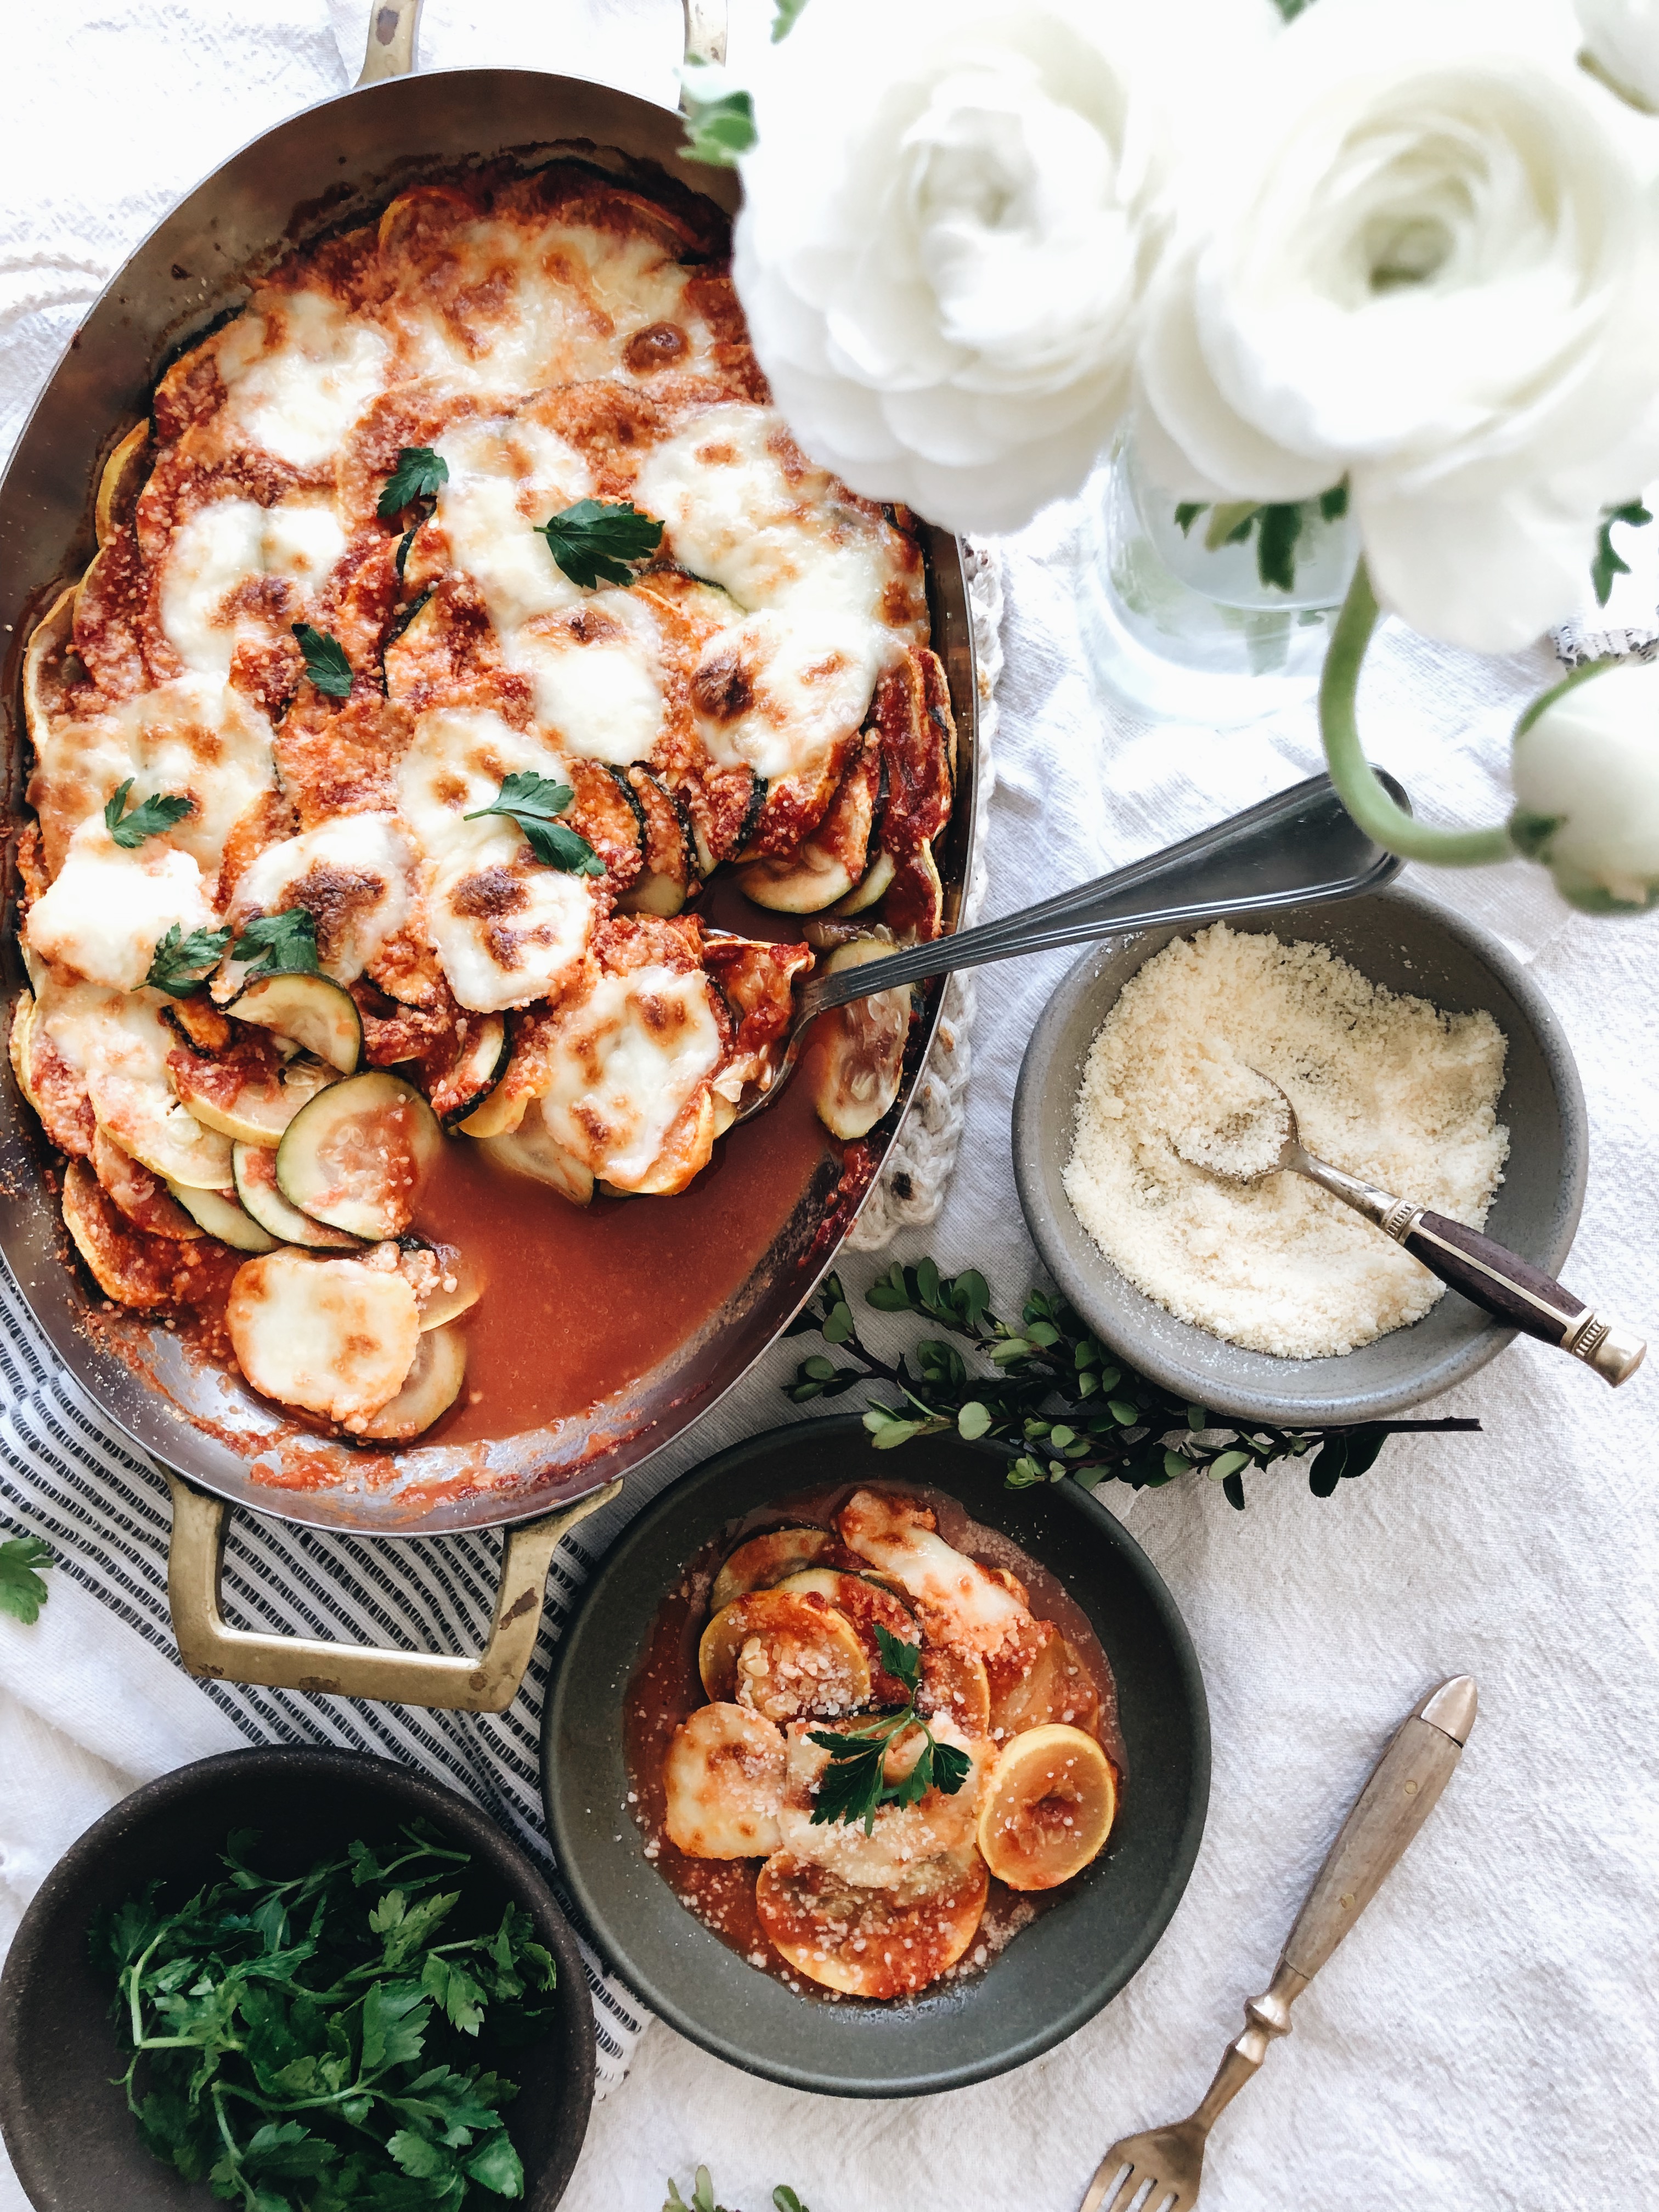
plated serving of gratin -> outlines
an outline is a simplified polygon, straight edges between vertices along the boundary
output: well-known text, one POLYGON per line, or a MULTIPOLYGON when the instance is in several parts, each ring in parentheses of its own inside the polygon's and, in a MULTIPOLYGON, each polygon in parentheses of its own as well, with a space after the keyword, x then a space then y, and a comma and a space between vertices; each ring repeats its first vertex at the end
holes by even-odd
MULTIPOLYGON (((496 1213, 684 1193, 711 1166, 718 1140, 778 1071, 809 914, 904 941, 938 934, 944 917, 933 844, 951 816, 955 737, 943 672, 930 648, 922 552, 906 514, 860 500, 805 459, 769 404, 726 270, 725 216, 681 186, 566 158, 405 191, 378 218, 293 252, 161 375, 150 415, 114 448, 97 495, 98 555, 40 620, 25 660, 32 816, 20 837, 21 942, 29 979, 10 1030, 13 1069, 63 1165, 63 1216, 77 1252, 114 1306, 222 1321, 216 1352, 267 1399, 343 1434, 397 1444, 427 1431, 460 1397, 469 1366, 465 1317, 501 1258, 469 1247, 483 1200, 422 1210, 459 1146, 486 1166, 496 1213)), ((840 1105, 818 1088, 830 1133, 856 1142, 892 1102, 893 1088, 840 1105)))

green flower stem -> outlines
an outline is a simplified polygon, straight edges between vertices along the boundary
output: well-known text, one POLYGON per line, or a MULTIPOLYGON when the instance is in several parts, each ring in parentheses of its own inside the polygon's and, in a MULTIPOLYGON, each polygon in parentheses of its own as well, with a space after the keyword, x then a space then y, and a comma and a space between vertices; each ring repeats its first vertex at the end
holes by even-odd
POLYGON ((1477 866, 1514 857, 1515 848, 1506 825, 1478 830, 1449 830, 1418 821, 1395 803, 1364 755, 1358 726, 1356 701, 1359 673, 1380 613, 1363 558, 1358 565, 1328 651, 1320 690, 1320 719, 1328 766, 1335 787, 1356 823, 1379 845, 1405 859, 1444 866, 1477 866))

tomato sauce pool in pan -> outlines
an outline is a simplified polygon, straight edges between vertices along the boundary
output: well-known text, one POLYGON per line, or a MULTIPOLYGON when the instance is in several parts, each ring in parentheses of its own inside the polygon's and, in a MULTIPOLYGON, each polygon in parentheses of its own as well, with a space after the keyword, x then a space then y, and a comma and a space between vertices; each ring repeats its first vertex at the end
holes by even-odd
POLYGON ((755 1269, 824 1162, 840 1169, 842 1150, 817 1119, 807 1085, 793 1083, 769 1109, 718 1142, 711 1164, 686 1191, 672 1196, 595 1200, 583 1209, 549 1188, 495 1165, 481 1148, 464 1139, 447 1140, 421 1193, 413 1227, 421 1234, 458 1248, 485 1273, 483 1297, 467 1317, 468 1373, 457 1407, 421 1440, 453 1445, 516 1433, 575 1415, 637 1380, 694 1334, 755 1269))
MULTIPOLYGON (((1033 1616, 1055 1623, 1079 1656, 1099 1697, 1098 1739, 1116 1771, 1120 1800, 1128 1776, 1112 1670, 1087 1616, 1056 1577, 1004 1535, 973 1522, 957 1501, 935 1488, 872 1477, 866 1483, 848 1483, 782 1500, 732 1524, 690 1560, 655 1616, 624 1702, 624 1746, 629 1813, 644 1838, 645 1852, 686 1909, 750 1963, 804 1996, 826 2002, 862 2004, 798 1974, 769 1942, 756 1905, 756 1881, 763 1861, 700 1859, 681 1852, 665 1833, 665 1763, 676 1729, 708 1699, 696 1668, 698 1642, 710 1616, 710 1591, 718 1570, 742 1540, 769 1528, 826 1526, 860 1487, 904 1495, 932 1508, 944 1540, 989 1567, 1009 1569, 1027 1588, 1033 1616)), ((1066 1893, 1066 1884, 1054 1891, 1018 1893, 994 1877, 975 1939, 960 1962, 921 1995, 949 1989, 981 1971, 1018 1931, 1066 1893)))

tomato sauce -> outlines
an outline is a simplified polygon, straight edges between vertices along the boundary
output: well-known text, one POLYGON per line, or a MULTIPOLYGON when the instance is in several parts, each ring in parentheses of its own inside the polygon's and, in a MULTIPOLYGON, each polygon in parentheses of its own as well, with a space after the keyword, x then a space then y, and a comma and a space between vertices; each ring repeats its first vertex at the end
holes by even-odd
MULTIPOLYGON (((698 1642, 710 1616, 710 1592, 719 1568, 744 1540, 769 1528, 827 1525, 860 1486, 901 1492, 932 1507, 944 1540, 987 1566, 1008 1569, 1026 1585, 1034 1616, 1054 1621, 1079 1655, 1100 1698, 1099 1738, 1120 1778, 1120 1800, 1127 1770, 1112 1670, 1087 1616, 1056 1577, 1005 1535, 974 1522, 956 1499, 929 1486, 884 1480, 872 1485, 846 1484, 783 1499, 730 1524, 693 1559, 658 1611, 624 1702, 624 1750, 630 1814, 643 1833, 645 1851, 683 1905, 750 1964, 817 2002, 862 2005, 866 2000, 844 1996, 798 1974, 770 1943, 756 1906, 756 1882, 763 1860, 701 1860, 681 1852, 666 1835, 665 1759, 675 1730, 708 1699, 696 1668, 698 1642)), ((994 1876, 977 1936, 961 1961, 931 1986, 934 1990, 954 1986, 982 1971, 1011 1939, 1065 1892, 1015 1893, 994 1876)))
POLYGON ((839 1170, 842 1151, 817 1121, 806 1085, 795 1083, 766 1111, 718 1142, 710 1164, 686 1191, 670 1197, 596 1198, 586 1209, 495 1163, 465 1139, 448 1142, 422 1192, 413 1224, 418 1234, 459 1247, 485 1274, 484 1293, 465 1322, 469 1337, 467 1379, 455 1408, 420 1440, 452 1445, 513 1434, 580 1413, 645 1375, 700 1328, 756 1268, 826 1161, 839 1170))

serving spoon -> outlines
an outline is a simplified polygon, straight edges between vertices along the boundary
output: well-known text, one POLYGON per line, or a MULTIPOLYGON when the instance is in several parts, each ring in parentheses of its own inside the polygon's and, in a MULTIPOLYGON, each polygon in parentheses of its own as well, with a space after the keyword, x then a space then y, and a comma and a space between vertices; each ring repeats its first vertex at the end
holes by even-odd
MULTIPOLYGON (((793 1072, 806 1033, 817 1017, 830 1009, 915 981, 992 963, 1164 925, 1340 900, 1382 887, 1403 863, 1370 839, 1350 817, 1327 775, 1320 774, 1172 846, 1029 908, 849 968, 811 975, 798 991, 786 1047, 773 1079, 742 1101, 736 1121, 744 1121, 776 1099, 793 1072)), ((1409 798, 1394 777, 1378 771, 1394 799, 1409 810, 1409 798)))
POLYGON ((1250 1068, 1277 1103, 1274 1127, 1262 1131, 1260 1161, 1237 1155, 1232 1162, 1212 1146, 1172 1139, 1177 1155, 1224 1181, 1249 1188, 1280 1171, 1301 1175, 1374 1223, 1448 1285, 1506 1324, 1572 1354, 1617 1388, 1642 1364, 1647 1346, 1634 1333, 1594 1310, 1564 1286, 1500 1244, 1468 1226, 1364 1182, 1317 1158, 1303 1146, 1294 1105, 1281 1086, 1259 1069, 1250 1068), (1272 1135, 1282 1132, 1276 1152, 1270 1152, 1272 1135))

